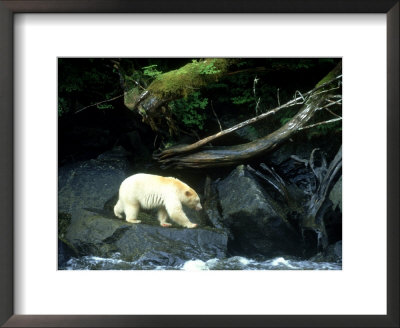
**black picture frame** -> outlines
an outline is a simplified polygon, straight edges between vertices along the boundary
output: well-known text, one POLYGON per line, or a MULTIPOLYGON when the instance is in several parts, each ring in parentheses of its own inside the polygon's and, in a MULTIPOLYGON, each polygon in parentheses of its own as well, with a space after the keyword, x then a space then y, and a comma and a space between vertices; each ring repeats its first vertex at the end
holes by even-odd
POLYGON ((176 0, 95 0, 89 1, 69 0, 40 0, 36 1, 0 0, 0 323, 5 327, 190 327, 371 327, 399 327, 399 147, 399 0, 231 0, 206 0, 198 1, 176 0), (387 17, 387 243, 387 315, 304 315, 284 316, 280 315, 256 316, 186 316, 170 316, 106 315, 102 316, 74 315, 14 315, 13 280, 13 190, 14 173, 13 114, 13 18, 15 13, 384 13, 387 17))

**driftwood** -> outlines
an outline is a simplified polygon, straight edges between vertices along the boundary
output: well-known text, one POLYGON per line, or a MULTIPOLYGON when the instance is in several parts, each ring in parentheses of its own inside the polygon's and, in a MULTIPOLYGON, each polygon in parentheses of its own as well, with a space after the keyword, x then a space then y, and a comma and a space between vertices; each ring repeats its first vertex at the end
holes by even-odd
POLYGON ((330 90, 327 90, 327 86, 341 77, 341 63, 328 75, 333 75, 334 79, 307 93, 308 95, 302 107, 296 115, 288 122, 280 128, 266 136, 248 143, 238 145, 222 147, 204 148, 196 152, 192 152, 210 141, 227 134, 249 124, 253 123, 269 115, 271 111, 249 120, 241 123, 233 127, 201 140, 191 145, 169 149, 153 156, 160 162, 164 168, 169 167, 182 168, 186 167, 195 168, 218 167, 234 165, 272 150, 289 138, 302 128, 312 118, 316 111, 337 104, 341 104, 341 99, 332 102, 329 98, 330 90))
MULTIPOLYGON (((207 144, 216 139, 229 134, 248 125, 250 125, 254 123, 264 119, 271 115, 276 113, 282 109, 288 108, 302 103, 307 97, 337 80, 341 78, 341 74, 333 79, 327 82, 300 96, 295 98, 283 105, 277 107, 269 111, 247 120, 240 123, 227 129, 221 131, 215 134, 202 139, 192 144, 188 145, 182 145, 169 148, 162 151, 153 155, 153 159, 154 158, 162 162, 163 159, 180 154, 190 152, 195 150, 207 144)), ((337 103, 331 103, 324 107, 331 106, 337 103)))
POLYGON ((318 186, 316 192, 312 194, 308 207, 307 214, 303 217, 303 221, 302 223, 303 229, 310 229, 316 231, 318 234, 318 242, 324 250, 327 246, 329 241, 328 240, 326 230, 325 231, 324 215, 329 204, 326 200, 339 177, 342 169, 342 146, 340 148, 332 161, 328 167, 324 157, 320 168, 317 170, 314 165, 314 150, 310 158, 310 165, 318 181, 318 186))

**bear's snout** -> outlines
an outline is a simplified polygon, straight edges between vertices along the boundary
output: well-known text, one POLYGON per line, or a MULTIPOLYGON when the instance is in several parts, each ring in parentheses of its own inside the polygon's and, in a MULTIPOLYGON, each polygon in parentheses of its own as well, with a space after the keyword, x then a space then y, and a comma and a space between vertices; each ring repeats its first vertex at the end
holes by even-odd
POLYGON ((195 210, 198 211, 202 210, 202 207, 200 203, 198 205, 197 203, 195 210))

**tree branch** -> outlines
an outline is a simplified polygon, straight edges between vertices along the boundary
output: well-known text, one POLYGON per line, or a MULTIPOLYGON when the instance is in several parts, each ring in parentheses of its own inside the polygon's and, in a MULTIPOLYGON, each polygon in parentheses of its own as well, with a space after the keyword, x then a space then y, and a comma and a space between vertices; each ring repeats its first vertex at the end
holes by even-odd
POLYGON ((110 99, 108 99, 98 102, 94 104, 89 105, 78 110, 73 113, 76 114, 90 107, 96 106, 103 103, 110 102, 119 98, 123 97, 125 95, 123 94, 116 96, 110 99))

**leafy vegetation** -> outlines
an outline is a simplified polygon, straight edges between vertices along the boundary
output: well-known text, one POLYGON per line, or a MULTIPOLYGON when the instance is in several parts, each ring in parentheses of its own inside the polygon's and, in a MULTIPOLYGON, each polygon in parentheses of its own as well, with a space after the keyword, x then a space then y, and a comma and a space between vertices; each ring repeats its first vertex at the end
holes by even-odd
POLYGON ((161 74, 163 73, 157 69, 158 64, 154 64, 152 65, 151 65, 143 67, 143 74, 152 78, 155 78, 161 74))
MULTIPOLYGON (((165 105, 176 125, 187 131, 196 131, 199 135, 213 132, 217 129, 216 120, 227 114, 242 119, 246 119, 267 111, 293 98, 295 93, 309 90, 335 66, 339 59, 325 58, 320 59, 308 58, 303 59, 279 58, 266 59, 260 58, 230 59, 218 58, 196 59, 183 58, 169 59, 156 58, 92 59, 77 59, 61 58, 58 67, 58 114, 60 118, 89 106, 102 111, 111 111, 116 108, 125 106, 135 111, 135 103, 144 90, 166 101, 165 105), (124 102, 117 97, 125 94, 124 102)), ((263 122, 263 129, 271 131, 286 123, 297 112, 298 108, 292 108, 278 113, 263 122)), ((309 138, 332 133, 340 133, 341 122, 312 127, 303 131, 309 138)), ((315 120, 324 120, 334 117, 328 112, 316 114, 315 120)), ((146 115, 145 110, 140 108, 141 115, 146 115)), ((335 109, 337 116, 342 114, 335 109)))
POLYGON ((173 113, 178 119, 178 120, 182 121, 185 126, 189 128, 196 128, 200 130, 203 130, 206 117, 206 113, 204 110, 208 103, 208 98, 202 98, 200 92, 194 92, 184 98, 178 99, 169 103, 173 113))

